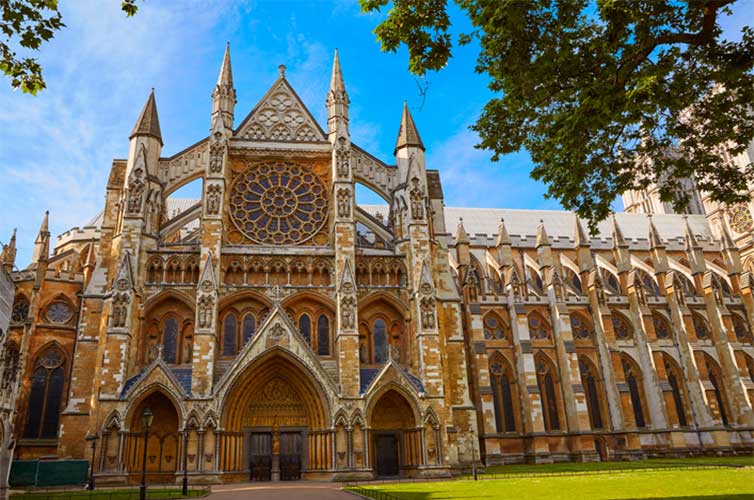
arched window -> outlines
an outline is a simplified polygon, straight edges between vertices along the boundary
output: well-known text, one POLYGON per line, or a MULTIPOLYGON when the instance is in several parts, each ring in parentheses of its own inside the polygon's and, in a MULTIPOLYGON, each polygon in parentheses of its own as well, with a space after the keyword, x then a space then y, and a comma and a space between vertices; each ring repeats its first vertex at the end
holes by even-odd
POLYGON ((569 268, 565 268, 566 280, 569 287, 579 296, 583 295, 583 289, 580 277, 573 271, 569 268))
POLYGON ((721 386, 722 378, 722 374, 717 364, 708 356, 706 356, 706 365, 709 381, 712 386, 719 413, 720 419, 724 425, 728 425, 728 415, 727 408, 725 403, 726 399, 725 394, 721 386))
POLYGON ((695 332, 698 339, 710 339, 710 329, 707 320, 697 313, 692 314, 692 319, 695 332))
POLYGON ((617 339, 622 340, 628 340, 633 338, 633 329, 630 323, 626 317, 614 310, 611 315, 611 320, 614 332, 617 339))
POLYGON ((58 347, 48 347, 35 361, 33 374, 31 378, 31 387, 29 395, 26 426, 24 433, 24 438, 37 439, 55 439, 57 435, 60 409, 63 393, 65 377, 65 355, 58 347))
POLYGON ((23 295, 19 295, 15 300, 13 305, 11 319, 14 322, 22 322, 26 320, 28 316, 29 310, 29 301, 23 295))
POLYGON ((252 339, 255 333, 256 321, 254 315, 248 312, 244 318, 242 327, 243 335, 243 344, 246 345, 248 341, 252 339))
POLYGON ((323 314, 319 316, 317 324, 317 354, 326 356, 330 354, 330 338, 329 319, 323 314))
POLYGON ((235 314, 229 313, 225 319, 223 329, 223 343, 222 356, 234 356, 237 351, 236 335, 237 333, 237 322, 235 314))
POLYGON ((620 283, 617 277, 611 272, 606 269, 602 268, 601 270, 603 277, 603 281, 608 292, 615 295, 621 295, 621 290, 620 283))
POLYGON ((530 335, 532 339, 547 339, 551 338, 551 331, 549 323, 544 318, 542 315, 535 311, 529 314, 528 319, 528 324, 530 335))
POLYGON ((652 312, 652 320, 655 331, 656 337, 659 339, 668 339, 672 337, 672 332, 671 327, 667 319, 663 316, 656 312, 652 312))
POLYGON ((299 330, 304 339, 306 340, 307 344, 311 345, 311 320, 307 314, 302 314, 299 319, 299 330))
POLYGON ((640 389, 640 375, 633 363, 625 359, 622 360, 622 365, 627 386, 628 385, 630 400, 637 429, 646 427, 646 423, 640 389))
POLYGON ((4 391, 14 387, 18 376, 19 360, 20 357, 18 344, 14 342, 7 342, 2 360, 0 358, 0 364, 3 368, 2 373, 2 379, 0 379, 0 391, 4 391))
POLYGON ((677 417, 679 425, 682 427, 687 427, 687 421, 681 388, 679 384, 679 380, 683 380, 682 376, 674 361, 673 361, 666 355, 664 355, 664 366, 668 383, 670 386, 677 417))
POLYGON ((579 366, 582 383, 585 391, 588 412, 592 429, 602 429, 604 426, 600 404, 600 398, 596 373, 588 360, 583 358, 579 360, 579 366))
POLYGON ((745 360, 748 370, 751 381, 754 382, 754 360, 751 356, 745 355, 745 360))
POLYGON ((751 334, 745 320, 735 313, 731 315, 734 331, 737 339, 742 342, 751 341, 751 334))
POLYGON ((163 358, 166 363, 171 364, 176 364, 178 347, 178 321, 172 316, 166 319, 164 323, 163 338, 163 358))
POLYGON ((386 363, 387 359, 387 329, 385 321, 381 318, 374 319, 373 328, 374 356, 376 364, 386 363))
POLYGON ((496 432, 515 432, 515 421, 513 405, 512 386, 513 382, 510 377, 510 370, 507 370, 502 359, 498 356, 491 361, 489 366, 490 372, 496 428, 496 432))
POLYGON ((537 382, 540 393, 540 397, 545 424, 546 431, 560 430, 559 403, 555 387, 554 368, 551 362, 545 356, 541 356, 535 361, 537 369, 537 382))
POLYGON ((654 296, 660 296, 660 290, 655 279, 646 272, 642 270, 638 270, 641 280, 643 286, 647 294, 654 296))
POLYGON ((535 269, 530 266, 527 266, 527 269, 530 276, 530 287, 535 294, 540 296, 544 295, 544 285, 541 277, 539 273, 535 269))
POLYGON ((593 330, 590 322, 586 318, 585 316, 579 313, 572 313, 570 316, 570 320, 572 332, 575 338, 585 340, 593 337, 593 330))
POLYGON ((484 318, 484 335, 485 339, 503 339, 507 338, 506 331, 507 331, 506 324, 496 313, 490 311, 484 318))

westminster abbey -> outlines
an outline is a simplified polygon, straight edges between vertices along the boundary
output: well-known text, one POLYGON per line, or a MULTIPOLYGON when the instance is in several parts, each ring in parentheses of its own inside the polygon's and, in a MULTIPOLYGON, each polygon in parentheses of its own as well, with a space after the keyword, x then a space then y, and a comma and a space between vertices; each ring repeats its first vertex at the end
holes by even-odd
POLYGON ((712 224, 705 215, 617 213, 590 236, 583 222, 569 212, 445 207, 440 173, 425 162, 425 147, 407 106, 402 111, 393 160, 383 161, 350 141, 349 98, 336 52, 326 100, 327 124, 319 125, 285 76, 285 67, 250 114, 237 121, 230 54, 227 48, 213 93, 209 137, 165 157, 155 95, 150 94, 130 135, 129 157, 111 162, 102 213, 52 240, 45 214, 28 267, 15 263, 15 237, 3 248, 2 264, 13 280, 12 315, 2 343, 0 443, 15 448, 14 459, 49 457, 91 459, 87 436, 99 438, 93 465, 98 483, 137 483, 145 460, 149 482, 175 483, 186 471, 191 483, 309 479, 342 480, 390 476, 443 477, 467 468, 474 460, 489 463, 617 460, 751 451, 754 444, 754 277, 726 218, 712 224), (170 194, 198 179, 202 186, 201 200, 173 199, 170 194), (358 205, 354 197, 357 183, 385 199, 383 205, 358 205), (145 439, 145 410, 155 416, 145 439))

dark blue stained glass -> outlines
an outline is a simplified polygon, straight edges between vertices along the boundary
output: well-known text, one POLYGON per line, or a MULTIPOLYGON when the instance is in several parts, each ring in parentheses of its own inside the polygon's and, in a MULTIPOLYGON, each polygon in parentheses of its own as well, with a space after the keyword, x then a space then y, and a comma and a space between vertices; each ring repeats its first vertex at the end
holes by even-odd
POLYGON ((311 320, 307 314, 303 314, 299 320, 299 329, 301 334, 309 345, 311 345, 311 320))
POLYGON ((176 319, 171 317, 166 320, 164 324, 163 343, 163 358, 167 364, 176 363, 178 340, 178 323, 176 319))
POLYGON ((24 434, 25 438, 38 438, 40 433, 40 428, 44 407, 44 402, 47 383, 47 370, 43 367, 38 367, 34 373, 31 380, 31 386, 28 405, 27 416, 27 421, 24 434))
POLYGON ((385 363, 387 360, 387 343, 386 324, 384 320, 379 318, 374 321, 373 335, 375 359, 375 363, 385 363))
POLYGON ((235 314, 229 314, 225 319, 223 333, 223 343, 222 356, 234 356, 236 353, 236 326, 237 324, 235 314))
POLYGON ((244 317, 243 326, 243 338, 244 346, 254 335, 256 326, 254 317, 252 314, 248 314, 244 317))
POLYGON ((40 437, 44 439, 53 439, 57 437, 58 426, 60 410, 60 405, 62 400, 64 380, 64 370, 61 366, 52 371, 49 378, 42 431, 40 437))
POLYGON ((330 344, 329 319, 324 315, 320 315, 318 319, 317 330, 317 335, 318 347, 317 351, 319 355, 330 355, 330 344))
POLYGON ((636 378, 631 373, 627 378, 631 402, 637 428, 644 428, 646 425, 644 417, 643 407, 636 378))
POLYGON ((544 378, 545 391, 547 403, 547 408, 544 410, 548 413, 550 428, 547 430, 560 430, 559 416, 553 378, 550 373, 547 373, 544 378))

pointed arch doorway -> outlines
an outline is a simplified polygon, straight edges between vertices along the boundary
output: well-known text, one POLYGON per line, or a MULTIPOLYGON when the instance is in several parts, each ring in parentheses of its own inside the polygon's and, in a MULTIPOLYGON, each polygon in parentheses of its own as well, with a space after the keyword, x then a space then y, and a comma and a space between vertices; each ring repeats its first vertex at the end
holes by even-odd
POLYGON ((398 476, 407 468, 421 464, 422 448, 422 442, 417 423, 416 414, 408 400, 397 390, 391 389, 384 392, 376 401, 371 409, 370 416, 373 456, 373 463, 377 477, 391 477, 398 476))
POLYGON ((330 452, 333 435, 327 424, 326 400, 318 383, 310 371, 294 358, 281 350, 269 354, 256 361, 242 372, 225 399, 223 418, 225 430, 221 440, 221 468, 229 475, 239 480, 266 481, 281 481, 302 479, 330 468, 332 464, 332 457, 330 452))

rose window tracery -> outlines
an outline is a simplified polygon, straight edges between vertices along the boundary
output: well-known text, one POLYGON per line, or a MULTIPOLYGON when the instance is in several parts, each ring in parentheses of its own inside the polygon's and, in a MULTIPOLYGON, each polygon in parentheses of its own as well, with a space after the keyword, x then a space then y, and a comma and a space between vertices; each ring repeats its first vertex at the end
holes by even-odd
POLYGON ((751 230, 754 225, 751 213, 745 204, 738 204, 730 209, 730 223, 732 228, 738 233, 744 233, 751 230))
POLYGON ((230 191, 230 212, 231 220, 238 230, 253 241, 261 244, 290 245, 303 243, 317 234, 327 220, 328 206, 326 189, 320 178, 298 164, 287 162, 277 162, 250 167, 233 182, 230 191))
POLYGON ((66 302, 58 301, 51 304, 47 309, 46 314, 47 318, 51 323, 64 324, 68 322, 71 318, 73 313, 71 308, 66 302))

